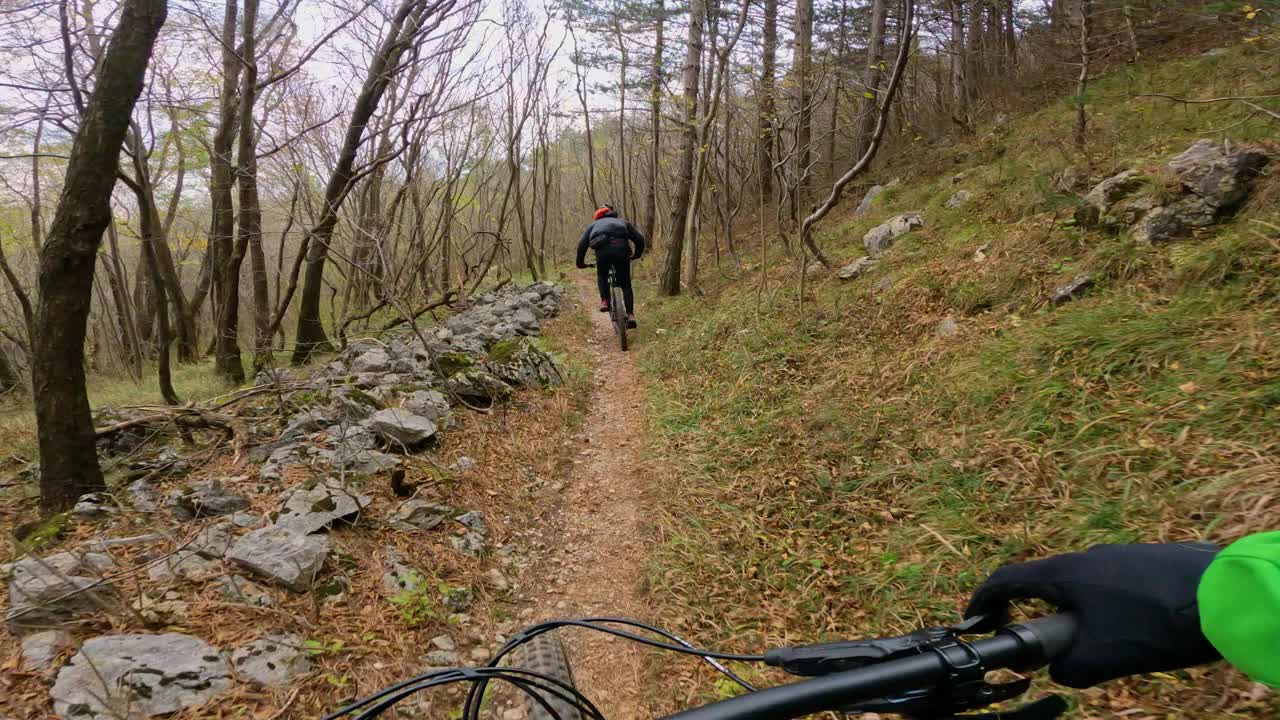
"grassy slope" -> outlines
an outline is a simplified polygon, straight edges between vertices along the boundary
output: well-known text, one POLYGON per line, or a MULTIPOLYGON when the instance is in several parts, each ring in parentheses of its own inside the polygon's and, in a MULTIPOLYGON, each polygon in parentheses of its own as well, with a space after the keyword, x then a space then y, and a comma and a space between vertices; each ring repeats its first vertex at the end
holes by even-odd
MULTIPOLYGON (((650 304, 642 366, 652 385, 652 444, 678 480, 663 492, 679 511, 662 519, 663 539, 650 575, 656 599, 676 625, 703 641, 753 649, 767 643, 866 636, 954 620, 974 582, 1001 563, 1110 541, 1228 539, 1280 522, 1280 352, 1277 176, 1265 179, 1239 218, 1192 239, 1152 248, 1063 225, 1073 201, 1049 191, 1051 174, 1084 161, 1068 144, 1072 111, 1064 100, 954 147, 912 149, 888 171, 905 179, 865 218, 829 220, 820 242, 837 259, 861 255, 861 234, 897 211, 923 210, 929 226, 900 242, 873 273, 850 283, 827 278, 810 283, 808 303, 797 304, 795 267, 751 265, 737 282, 714 281, 706 296, 650 304), (1097 285, 1084 299, 1053 309, 1043 302, 1050 289, 1085 269, 1097 273, 1097 285), (974 192, 974 203, 952 211, 942 206, 958 187, 974 192), (959 325, 958 335, 939 338, 934 327, 948 316, 959 325), (888 276, 894 287, 878 293, 872 286, 888 276)), ((1193 97, 1274 93, 1274 80, 1258 70, 1274 58, 1243 44, 1222 57, 1197 57, 1122 68, 1099 80, 1092 93, 1091 178, 1132 166, 1153 169, 1199 137, 1257 140, 1274 137, 1276 127, 1231 104, 1186 107, 1129 96, 1149 90, 1193 97)), ((1239 690, 1225 697, 1216 670, 1174 674, 1088 692, 1084 717, 1101 717, 1137 707, 1141 717, 1272 716, 1239 690)), ((713 693, 705 682, 685 691, 713 693)))

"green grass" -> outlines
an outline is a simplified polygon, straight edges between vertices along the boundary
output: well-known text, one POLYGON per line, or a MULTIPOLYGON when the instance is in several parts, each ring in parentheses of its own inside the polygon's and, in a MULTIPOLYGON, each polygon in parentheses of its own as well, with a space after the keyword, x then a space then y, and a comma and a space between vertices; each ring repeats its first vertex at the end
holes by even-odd
MULTIPOLYGON (((1014 121, 1001 132, 943 152, 977 159, 975 164, 935 163, 937 175, 894 163, 882 175, 905 177, 866 217, 833 219, 818 236, 837 259, 860 255, 862 233, 899 211, 923 210, 928 226, 899 241, 874 271, 853 282, 812 281, 802 305, 783 266, 768 269, 775 301, 756 306, 756 278, 707 284, 705 296, 650 303, 648 325, 665 330, 639 357, 648 384, 651 450, 672 467, 672 484, 660 491, 677 509, 659 519, 662 539, 648 577, 670 623, 698 639, 750 651, 776 643, 885 634, 955 620, 974 584, 1001 563, 1109 542, 1206 538, 1224 542, 1274 524, 1280 474, 1280 261, 1275 250, 1277 180, 1262 180, 1241 216, 1196 237, 1153 247, 1071 226, 1072 201, 1048 181, 1069 164, 1090 167, 1093 182, 1127 165, 1151 172, 1190 143, 1230 125, 1233 141, 1270 138, 1275 128, 1228 104, 1185 109, 1129 96, 1150 89, 1192 97, 1231 93, 1262 94, 1258 51, 1242 45, 1219 58, 1197 57, 1125 67, 1096 81, 1090 100, 1095 126, 1087 157, 1046 138, 1069 137, 1070 112, 1064 100, 1014 121), (1044 300, 1053 288, 1081 272, 1092 272, 1096 283, 1081 299, 1056 307, 1044 300), (975 194, 971 204, 949 211, 942 204, 960 187, 975 194), (938 337, 933 328, 948 315, 961 327, 957 337, 938 337), (888 293, 871 290, 886 275, 895 282, 888 293)), ((1149 715, 1165 717, 1168 707, 1209 708, 1220 694, 1196 670, 1089 695, 1083 704, 1100 713, 1117 694, 1149 715)), ((1232 702, 1201 714, 1219 717, 1273 717, 1272 705, 1232 702)))

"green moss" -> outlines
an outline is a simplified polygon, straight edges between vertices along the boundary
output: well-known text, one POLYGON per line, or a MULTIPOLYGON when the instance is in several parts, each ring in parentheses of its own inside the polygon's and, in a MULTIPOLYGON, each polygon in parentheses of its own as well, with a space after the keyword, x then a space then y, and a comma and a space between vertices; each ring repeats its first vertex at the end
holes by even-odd
POLYGON ((522 340, 518 338, 507 338, 496 343, 489 349, 488 354, 489 361, 499 364, 504 364, 510 361, 515 354, 522 349, 524 344, 522 340))
POLYGON ((55 543, 63 537, 69 528, 70 522, 70 512, 64 512, 17 526, 14 531, 14 536, 19 554, 36 552, 55 543))
POLYGON ((450 352, 440 355, 436 360, 436 365, 444 377, 450 377, 455 374, 469 370, 474 364, 472 360, 467 354, 459 352, 450 352))

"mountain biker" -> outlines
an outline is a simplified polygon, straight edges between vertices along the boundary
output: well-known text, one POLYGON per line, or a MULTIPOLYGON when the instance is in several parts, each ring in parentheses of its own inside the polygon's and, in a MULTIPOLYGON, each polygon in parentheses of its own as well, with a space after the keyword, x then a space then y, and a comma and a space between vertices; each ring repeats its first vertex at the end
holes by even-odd
POLYGON ((1250 535, 1222 549, 1206 543, 1101 545, 1079 552, 1000 567, 973 594, 965 616, 988 615, 987 629, 995 629, 1006 617, 1011 600, 1040 599, 1077 614, 1080 624, 1071 648, 1051 663, 1049 672, 1056 683, 1080 689, 1125 676, 1178 669, 1225 659, 1259 683, 1280 689, 1280 531, 1250 535))
POLYGON ((619 218, 611 205, 605 204, 595 211, 592 223, 584 230, 577 248, 576 266, 581 269, 586 267, 585 256, 588 248, 595 249, 598 286, 601 299, 600 312, 608 312, 610 308, 608 281, 609 268, 614 268, 616 272, 616 281, 623 291, 628 324, 628 328, 635 328, 634 303, 630 269, 630 263, 643 255, 646 243, 644 236, 630 223, 619 218))

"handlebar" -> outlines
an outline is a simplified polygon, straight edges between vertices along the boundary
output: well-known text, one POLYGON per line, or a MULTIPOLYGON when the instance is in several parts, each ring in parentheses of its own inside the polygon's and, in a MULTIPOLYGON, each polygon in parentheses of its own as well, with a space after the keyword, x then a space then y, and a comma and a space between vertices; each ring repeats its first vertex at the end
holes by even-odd
POLYGON ((1077 620, 1072 614, 1061 614, 1001 628, 993 637, 929 648, 917 654, 813 679, 761 690, 669 716, 666 720, 737 720, 760 717, 781 720, 844 707, 919 688, 935 687, 956 681, 960 673, 976 673, 979 678, 987 671, 1004 668, 1027 671, 1042 666, 1071 646, 1077 627, 1077 620))

